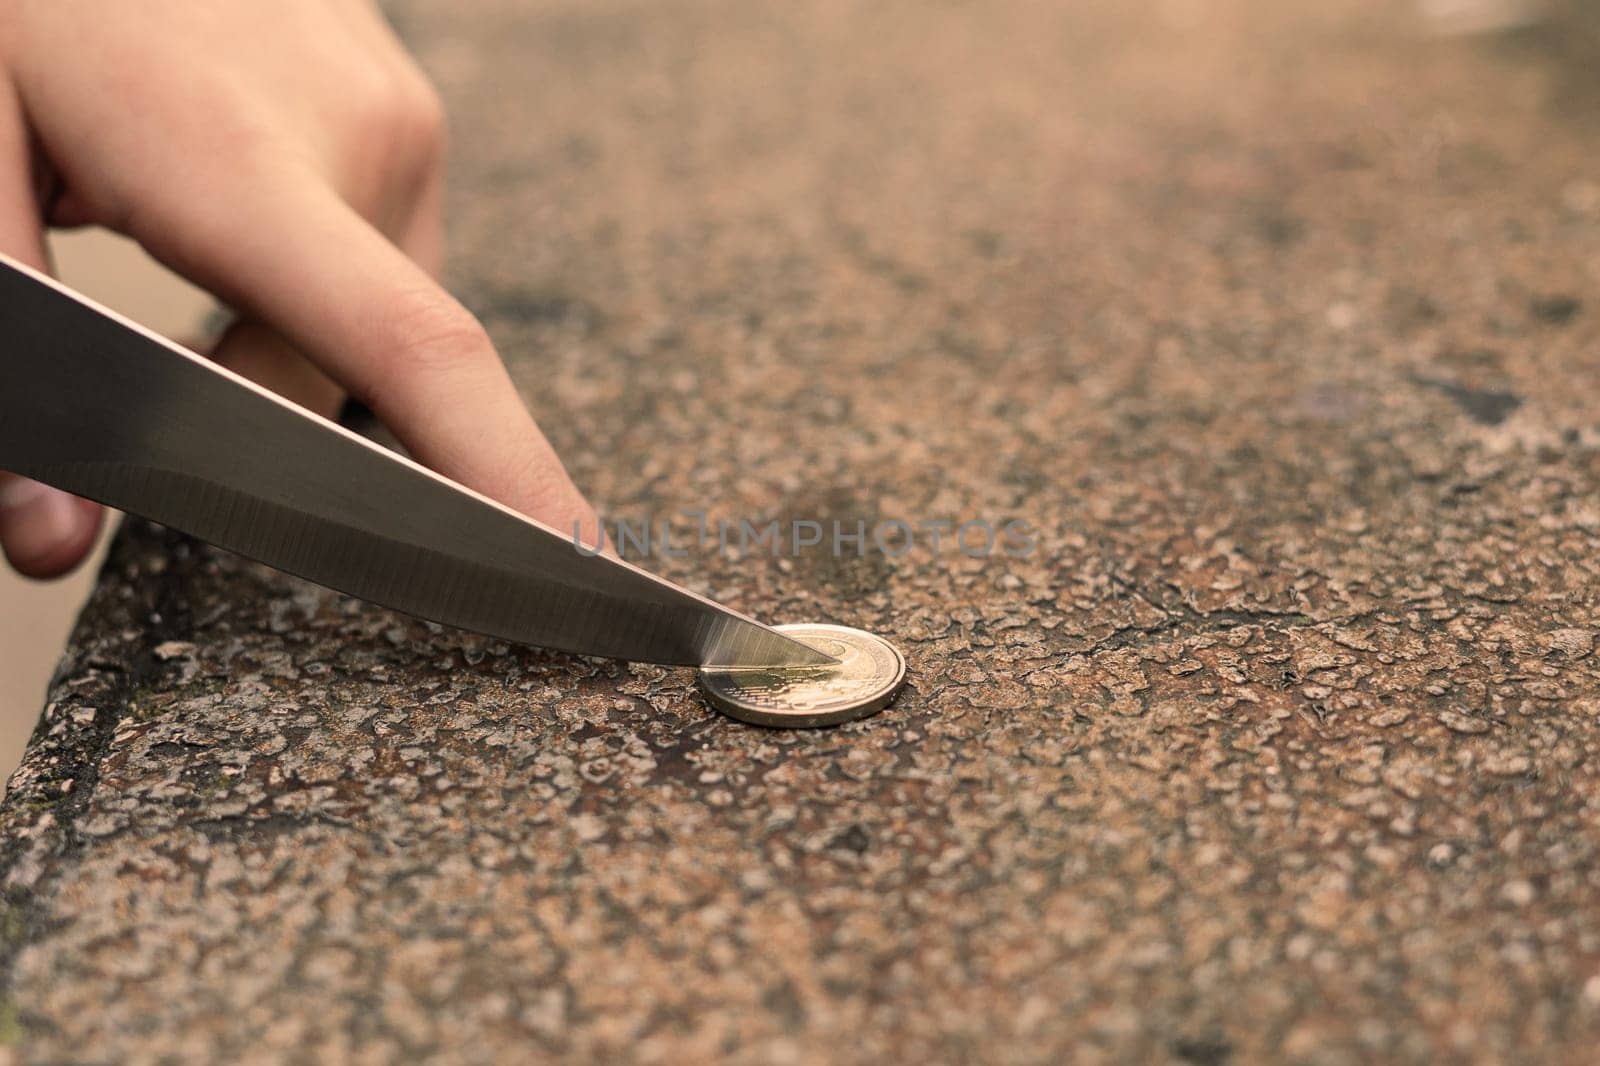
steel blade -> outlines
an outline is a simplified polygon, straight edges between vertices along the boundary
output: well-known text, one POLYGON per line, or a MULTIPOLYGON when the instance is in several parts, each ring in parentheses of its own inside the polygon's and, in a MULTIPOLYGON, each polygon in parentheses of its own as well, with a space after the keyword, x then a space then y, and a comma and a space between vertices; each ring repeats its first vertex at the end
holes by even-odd
POLYGON ((420 617, 514 641, 584 654, 679 665, 807 665, 834 661, 754 620, 615 558, 579 553, 570 536, 542 525, 300 408, 109 311, 22 265, 0 256, 0 467, 142 516, 301 577, 420 617))

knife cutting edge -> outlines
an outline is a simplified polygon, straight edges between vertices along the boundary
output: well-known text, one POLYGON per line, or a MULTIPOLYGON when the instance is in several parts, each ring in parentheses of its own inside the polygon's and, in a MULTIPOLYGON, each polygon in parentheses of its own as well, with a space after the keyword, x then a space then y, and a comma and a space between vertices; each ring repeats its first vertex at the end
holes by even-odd
POLYGON ((759 622, 611 556, 579 553, 571 538, 308 411, 108 310, 45 275, 0 254, 0 468, 147 518, 303 578, 412 615, 508 640, 577 653, 673 665, 739 667, 825 665, 836 660, 759 622))

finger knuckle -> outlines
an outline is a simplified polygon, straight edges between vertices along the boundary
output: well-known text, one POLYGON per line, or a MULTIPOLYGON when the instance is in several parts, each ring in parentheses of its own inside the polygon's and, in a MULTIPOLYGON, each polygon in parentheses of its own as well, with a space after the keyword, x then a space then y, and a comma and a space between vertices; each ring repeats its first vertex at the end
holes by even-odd
POLYGON ((360 140, 394 165, 406 169, 424 169, 438 163, 442 158, 446 135, 446 115, 441 99, 431 85, 419 75, 408 76, 375 76, 364 80, 351 105, 360 140))
POLYGON ((506 501, 525 513, 548 517, 573 510, 573 502, 577 494, 560 460, 547 448, 529 447, 506 457, 499 475, 499 490, 506 501))
POLYGON ((474 316, 457 302, 442 294, 418 292, 398 297, 386 316, 393 358, 404 373, 429 377, 479 365, 497 357, 487 332, 474 316))
POLYGON ((401 134, 413 158, 428 164, 436 163, 442 158, 448 138, 448 121, 446 109, 437 91, 427 81, 420 80, 409 89, 402 119, 401 134))
POLYGON ((344 108, 348 121, 365 136, 375 139, 388 135, 394 126, 402 105, 400 89, 396 80, 380 68, 369 67, 349 72, 344 87, 344 108))

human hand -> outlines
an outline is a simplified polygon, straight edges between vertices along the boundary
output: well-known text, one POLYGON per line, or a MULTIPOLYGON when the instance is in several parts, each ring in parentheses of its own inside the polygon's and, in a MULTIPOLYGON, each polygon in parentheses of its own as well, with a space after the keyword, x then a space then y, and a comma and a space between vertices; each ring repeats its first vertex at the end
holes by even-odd
MULTIPOLYGON (((437 98, 370 0, 142 0, 137 5, 83 0, 0 0, 0 251, 46 270, 45 226, 101 225, 132 236, 160 261, 217 296, 242 316, 213 353, 220 362, 319 413, 332 416, 349 393, 368 405, 423 464, 562 530, 596 528, 594 515, 526 410, 482 326, 434 281, 442 244, 443 115, 437 98)), ((56 576, 75 567, 91 548, 101 517, 97 505, 0 472, 0 544, 16 570, 34 577, 56 576)))

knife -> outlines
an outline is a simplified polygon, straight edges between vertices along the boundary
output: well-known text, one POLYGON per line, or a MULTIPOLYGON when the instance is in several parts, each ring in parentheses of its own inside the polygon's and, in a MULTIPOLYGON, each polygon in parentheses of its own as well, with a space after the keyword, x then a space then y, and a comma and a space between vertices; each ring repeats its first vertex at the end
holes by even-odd
POLYGON ((581 553, 571 538, 308 411, 106 309, 47 276, 0 254, 0 468, 152 520, 324 586, 420 617, 516 642, 570 652, 661 664, 726 667, 823 665, 836 660, 739 613, 609 555, 581 553))

